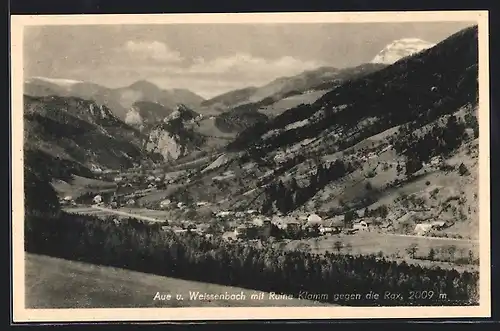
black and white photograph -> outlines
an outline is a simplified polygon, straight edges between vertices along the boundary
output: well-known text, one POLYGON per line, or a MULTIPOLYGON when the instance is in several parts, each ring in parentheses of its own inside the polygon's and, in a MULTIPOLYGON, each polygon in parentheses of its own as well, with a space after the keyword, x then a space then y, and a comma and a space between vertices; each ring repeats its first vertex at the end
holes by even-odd
POLYGON ((277 318, 460 317, 489 316, 489 157, 488 24, 486 11, 456 12, 134 15, 12 16, 12 79, 14 318, 28 321, 271 319, 277 318))

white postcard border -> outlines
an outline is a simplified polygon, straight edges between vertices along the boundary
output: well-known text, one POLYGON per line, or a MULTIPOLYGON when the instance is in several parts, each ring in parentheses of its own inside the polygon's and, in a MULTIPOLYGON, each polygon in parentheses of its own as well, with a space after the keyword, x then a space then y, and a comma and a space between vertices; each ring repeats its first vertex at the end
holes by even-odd
POLYGON ((239 320, 311 319, 426 318, 491 317, 490 240, 490 196, 489 135, 489 88, 488 11, 435 11, 433 12, 354 12, 332 13, 199 14, 97 15, 25 15, 11 16, 11 90, 12 110, 11 114, 12 140, 12 200, 13 322, 71 322, 124 321, 239 320), (92 25, 115 24, 234 24, 257 23, 275 24, 282 23, 302 23, 415 22, 469 21, 478 23, 479 55, 479 114, 478 118, 480 130, 479 141, 479 162, 480 262, 480 305, 472 307, 294 307, 281 308, 271 307, 247 308, 155 308, 105 309, 25 309, 24 274, 24 242, 23 161, 23 27, 31 25, 92 25))

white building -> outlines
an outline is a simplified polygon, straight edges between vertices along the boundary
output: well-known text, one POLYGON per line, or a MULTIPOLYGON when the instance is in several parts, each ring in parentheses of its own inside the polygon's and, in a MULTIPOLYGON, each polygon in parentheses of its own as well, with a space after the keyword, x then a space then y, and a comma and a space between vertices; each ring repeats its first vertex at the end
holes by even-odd
POLYGON ((93 164, 91 166, 91 171, 96 174, 100 174, 103 173, 103 170, 99 167, 93 164))
POLYGON ((334 228, 328 227, 320 227, 320 229, 319 229, 321 234, 330 234, 336 232, 334 228))
POLYGON ((254 218, 252 221, 252 223, 256 226, 263 226, 264 222, 265 221, 261 218, 257 217, 258 218, 254 218))
POLYGON ((222 211, 218 213, 215 215, 218 217, 226 217, 232 214, 230 211, 222 211))
POLYGON ((365 221, 361 221, 357 223, 356 222, 353 226, 353 229, 364 230, 368 229, 368 225, 365 221))
POLYGON ((308 216, 307 221, 307 225, 310 226, 317 225, 321 225, 323 221, 321 217, 319 215, 315 214, 312 214, 308 216))
POLYGON ((160 204, 160 208, 164 208, 168 207, 171 203, 172 202, 168 199, 161 201, 160 204))
POLYGON ((93 199, 93 201, 94 203, 100 205, 98 204, 102 204, 103 200, 102 196, 100 195, 96 195, 93 199))
POLYGON ((431 224, 425 224, 421 223, 423 224, 417 224, 415 227, 414 231, 416 235, 420 235, 420 236, 424 235, 432 229, 433 225, 431 224))

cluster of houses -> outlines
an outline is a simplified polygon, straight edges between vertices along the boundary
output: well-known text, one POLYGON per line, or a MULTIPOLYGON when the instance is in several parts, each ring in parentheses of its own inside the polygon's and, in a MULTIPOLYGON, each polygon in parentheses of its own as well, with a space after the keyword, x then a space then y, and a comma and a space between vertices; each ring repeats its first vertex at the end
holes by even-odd
MULTIPOLYGON (((102 194, 96 194, 92 200, 92 204, 98 206, 106 206, 114 209, 119 207, 123 205, 122 198, 118 196, 115 191, 115 194, 110 195, 106 195, 107 200, 102 194)), ((129 205, 129 200, 127 200, 126 205, 129 205)), ((135 200, 134 203, 135 205, 135 200)))
MULTIPOLYGON (((182 202, 176 202, 169 199, 164 199, 158 203, 158 208, 163 210, 168 209, 172 209, 176 208, 180 210, 186 210, 188 206, 186 203, 182 202)), ((209 202, 205 201, 200 201, 196 203, 195 204, 196 207, 203 207, 208 206, 211 204, 209 202)))
MULTIPOLYGON (((226 233, 227 237, 246 239, 251 239, 261 236, 268 237, 276 234, 276 231, 281 232, 284 237, 288 237, 292 239, 300 239, 296 237, 306 237, 339 234, 341 233, 348 235, 365 231, 369 232, 376 228, 379 229, 389 228, 394 225, 391 221, 385 220, 380 217, 372 218, 361 218, 353 221, 352 223, 346 224, 343 215, 340 215, 324 219, 317 214, 301 215, 297 217, 287 216, 282 216, 266 217, 261 215, 257 215, 257 211, 249 211, 247 215, 242 212, 220 212, 215 215, 218 218, 230 218, 235 221, 237 225, 232 233, 226 233)), ((414 234, 423 236, 428 234, 433 230, 442 230, 450 226, 450 222, 442 221, 432 221, 434 222, 416 224, 414 230, 414 234)))
MULTIPOLYGON (((337 234, 351 234, 361 231, 370 231, 374 228, 389 228, 393 223, 388 219, 365 217, 360 217, 347 224, 344 215, 323 218, 315 213, 292 216, 277 215, 270 217, 260 215, 257 210, 235 211, 213 211, 211 202, 203 201, 195 202, 196 207, 207 211, 207 215, 217 223, 231 225, 218 228, 225 238, 238 239, 251 239, 274 236, 296 239, 306 237, 337 234)), ((92 201, 93 205, 105 205, 112 208, 116 208, 122 205, 131 206, 136 205, 136 191, 132 194, 119 197, 115 194, 105 198, 100 194, 95 195, 92 201)), ((189 231, 207 235, 212 235, 214 231, 206 224, 198 221, 199 225, 192 221, 182 221, 178 227, 170 224, 169 228, 177 232, 184 232, 189 231)), ((421 236, 427 235, 434 230, 441 230, 449 226, 448 222, 440 221, 432 222, 414 222, 413 234, 421 236)), ((168 209, 189 210, 188 206, 184 203, 165 199, 158 203, 159 209, 168 209)), ((60 200, 62 205, 75 205, 75 200, 68 196, 60 200)), ((149 176, 149 180, 156 181, 155 177, 149 176)), ((404 217, 400 217, 397 221, 402 221, 404 217)))
POLYGON ((132 178, 128 178, 119 174, 118 176, 114 177, 113 180, 117 185, 122 187, 130 186, 128 187, 137 186, 143 186, 149 188, 156 188, 162 185, 171 184, 171 181, 165 179, 160 176, 148 175, 140 176, 136 176, 132 178))
POLYGON ((328 219, 324 219, 316 214, 302 215, 298 217, 286 216, 281 216, 267 217, 260 215, 256 215, 257 211, 248 211, 252 217, 249 217, 241 212, 219 212, 215 217, 222 218, 229 218, 239 220, 239 224, 234 229, 234 231, 226 232, 225 237, 233 239, 253 239, 257 237, 262 237, 277 236, 292 239, 302 239, 300 238, 337 234, 341 233, 350 234, 360 231, 369 230, 371 222, 361 221, 355 223, 352 228, 346 228, 344 223, 343 216, 328 219))

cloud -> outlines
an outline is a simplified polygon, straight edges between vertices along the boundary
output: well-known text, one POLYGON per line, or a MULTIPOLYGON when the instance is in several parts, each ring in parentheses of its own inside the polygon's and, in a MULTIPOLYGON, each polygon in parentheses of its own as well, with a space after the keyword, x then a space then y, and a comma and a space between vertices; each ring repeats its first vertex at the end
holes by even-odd
POLYGON ((291 75, 299 73, 305 70, 316 68, 322 65, 314 61, 303 61, 290 56, 286 56, 274 59, 266 59, 243 53, 239 53, 229 56, 216 58, 209 61, 199 58, 194 60, 194 62, 186 71, 192 74, 229 74, 227 73, 249 75, 255 77, 262 76, 267 77, 272 76, 277 77, 285 75, 291 75))
POLYGON ((164 43, 157 41, 133 41, 129 40, 124 45, 124 49, 131 55, 141 60, 147 60, 151 59, 159 62, 166 63, 179 63, 184 60, 180 53, 176 51, 172 50, 164 43))
POLYGON ((238 52, 209 59, 200 57, 193 59, 183 57, 181 53, 171 48, 165 43, 158 41, 136 41, 130 40, 117 47, 105 58, 106 62, 99 65, 99 68, 79 67, 72 70, 73 75, 85 79, 95 80, 97 76, 99 81, 105 82, 110 86, 122 86, 134 80, 145 79, 156 83, 163 88, 187 88, 205 96, 209 96, 248 86, 259 86, 264 85, 279 77, 292 76, 308 70, 317 68, 326 64, 318 61, 306 60, 287 55, 273 58, 266 58, 257 56, 244 52, 238 52))
POLYGON ((260 82, 243 80, 245 81, 239 81, 204 78, 199 78, 193 79, 192 77, 180 76, 174 78, 170 77, 161 77, 150 78, 150 81, 166 89, 181 88, 188 89, 207 99, 226 92, 232 90, 260 84, 260 82))

